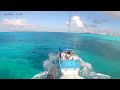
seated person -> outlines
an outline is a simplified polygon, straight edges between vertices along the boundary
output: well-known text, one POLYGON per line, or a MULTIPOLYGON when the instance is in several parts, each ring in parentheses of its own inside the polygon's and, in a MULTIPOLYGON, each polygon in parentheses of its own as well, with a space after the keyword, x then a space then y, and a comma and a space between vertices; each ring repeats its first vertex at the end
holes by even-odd
POLYGON ((72 54, 69 58, 69 60, 73 60, 73 57, 72 54))
POLYGON ((66 59, 67 59, 71 60, 69 59, 72 55, 72 54, 69 50, 68 53, 66 55, 66 59))
POLYGON ((61 60, 65 60, 66 58, 65 59, 66 54, 67 53, 63 52, 61 54, 61 60))

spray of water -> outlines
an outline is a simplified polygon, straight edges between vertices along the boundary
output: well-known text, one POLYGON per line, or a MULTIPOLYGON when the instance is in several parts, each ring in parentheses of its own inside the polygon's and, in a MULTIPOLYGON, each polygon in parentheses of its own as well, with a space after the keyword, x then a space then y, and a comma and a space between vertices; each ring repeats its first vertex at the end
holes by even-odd
POLYGON ((49 56, 49 60, 48 58, 47 60, 43 62, 43 66, 45 70, 49 70, 50 68, 54 66, 58 67, 58 54, 51 53, 47 56, 49 56))
MULTIPOLYGON (((105 75, 101 73, 96 73, 93 69, 92 65, 89 63, 84 61, 76 55, 76 59, 78 60, 80 69, 79 72, 79 76, 83 77, 85 79, 110 79, 111 77, 107 75, 105 75)), ((51 53, 47 56, 49 56, 49 60, 48 58, 47 60, 43 62, 43 66, 46 71, 42 72, 38 74, 33 77, 35 79, 36 78, 40 78, 40 79, 44 78, 44 76, 48 74, 48 70, 49 71, 51 67, 56 66, 59 70, 58 74, 57 75, 56 79, 59 79, 61 75, 59 67, 58 58, 58 54, 51 53)))
POLYGON ((107 75, 101 74, 103 73, 98 73, 94 72, 93 68, 91 64, 82 60, 82 59, 78 57, 79 59, 78 58, 80 68, 79 73, 79 75, 87 79, 110 79, 111 77, 107 75))

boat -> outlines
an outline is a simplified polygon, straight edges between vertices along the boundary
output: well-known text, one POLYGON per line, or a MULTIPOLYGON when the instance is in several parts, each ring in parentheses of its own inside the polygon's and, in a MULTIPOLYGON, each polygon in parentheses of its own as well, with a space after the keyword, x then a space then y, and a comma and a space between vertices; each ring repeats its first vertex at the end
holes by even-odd
POLYGON ((59 60, 60 70, 62 74, 60 79, 82 79, 82 77, 80 77, 78 73, 79 71, 79 64, 78 60, 79 58, 76 54, 75 56, 75 52, 74 49, 69 47, 70 48, 63 47, 65 48, 61 47, 63 48, 59 48, 59 60))

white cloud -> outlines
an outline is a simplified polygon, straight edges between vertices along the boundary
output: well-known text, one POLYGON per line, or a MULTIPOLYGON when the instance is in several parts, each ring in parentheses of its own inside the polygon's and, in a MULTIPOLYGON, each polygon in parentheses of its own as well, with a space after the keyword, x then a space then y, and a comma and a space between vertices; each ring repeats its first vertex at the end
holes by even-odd
POLYGON ((17 29, 19 28, 24 29, 35 29, 37 26, 29 24, 25 19, 9 19, 5 18, 2 20, 2 24, 10 26, 17 29))
MULTIPOLYGON (((79 28, 83 28, 84 26, 83 21, 81 21, 79 16, 73 16, 71 19, 70 25, 71 23, 71 25, 79 28)), ((68 20, 66 23, 67 24, 69 24, 68 20)))
POLYGON ((79 16, 73 16, 72 19, 72 23, 76 25, 78 27, 84 27, 83 22, 81 21, 79 16))
POLYGON ((7 18, 3 19, 2 23, 6 25, 15 26, 27 26, 28 24, 26 20, 22 19, 5 19, 7 18))
POLYGON ((114 17, 120 18, 120 11, 103 11, 103 13, 105 13, 109 15, 112 15, 114 17))

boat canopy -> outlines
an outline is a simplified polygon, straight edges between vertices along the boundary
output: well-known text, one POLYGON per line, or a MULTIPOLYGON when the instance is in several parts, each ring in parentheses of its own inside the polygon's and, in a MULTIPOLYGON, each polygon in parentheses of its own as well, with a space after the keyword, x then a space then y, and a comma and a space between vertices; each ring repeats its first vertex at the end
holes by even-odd
POLYGON ((78 62, 75 60, 62 60, 61 59, 60 64, 61 69, 64 68, 79 68, 78 62))
POLYGON ((59 48, 59 51, 63 52, 64 51, 74 51, 74 49, 69 47, 63 47, 59 48))

